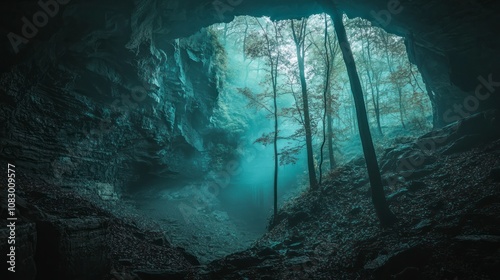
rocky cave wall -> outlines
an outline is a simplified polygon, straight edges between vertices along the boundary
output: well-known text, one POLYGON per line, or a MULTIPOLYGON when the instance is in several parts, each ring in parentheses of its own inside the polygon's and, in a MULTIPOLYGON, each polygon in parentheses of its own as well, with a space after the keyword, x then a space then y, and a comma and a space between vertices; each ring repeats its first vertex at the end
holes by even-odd
MULTIPOLYGON (((217 97, 219 74, 216 65, 217 55, 208 39, 210 34, 199 34, 195 40, 176 39, 194 34, 202 27, 218 22, 230 21, 235 15, 270 16, 275 19, 306 16, 331 10, 331 1, 202 0, 164 1, 157 0, 115 1, 45 0, 40 3, 51 3, 52 12, 46 19, 32 17, 44 10, 37 1, 2 2, 2 30, 1 101, 2 132, 0 158, 13 158, 34 173, 63 185, 81 184, 82 177, 92 185, 123 186, 125 182, 138 182, 153 178, 182 177, 182 172, 188 170, 190 174, 202 173, 205 164, 201 152, 204 146, 203 135, 217 97), (34 30, 26 30, 24 18, 31 22, 38 19, 39 27, 34 30), (17 51, 8 39, 9 34, 16 34, 24 38, 17 37, 17 51), (191 159, 197 159, 197 165, 186 168, 191 159)), ((494 93, 500 74, 500 42, 496 20, 500 5, 497 1, 358 0, 354 1, 337 0, 340 6, 351 17, 361 16, 391 32, 405 37, 410 60, 418 66, 426 82, 435 110, 435 125, 440 126, 465 115, 500 106, 498 95, 494 93)))
POLYGON ((113 199, 122 187, 137 187, 161 181, 168 182, 201 176, 208 166, 204 152, 204 133, 208 133, 209 119, 216 103, 222 72, 219 68, 224 57, 217 48, 212 35, 206 31, 200 31, 190 38, 180 39, 159 36, 146 43, 134 44, 130 37, 136 24, 133 4, 120 2, 88 3, 74 1, 61 9, 58 28, 48 25, 53 34, 44 36, 42 28, 39 38, 11 56, 23 61, 3 73, 0 79, 2 94, 0 113, 2 125, 0 158, 13 159, 23 170, 49 182, 68 187, 86 187, 90 191, 94 190, 113 199))

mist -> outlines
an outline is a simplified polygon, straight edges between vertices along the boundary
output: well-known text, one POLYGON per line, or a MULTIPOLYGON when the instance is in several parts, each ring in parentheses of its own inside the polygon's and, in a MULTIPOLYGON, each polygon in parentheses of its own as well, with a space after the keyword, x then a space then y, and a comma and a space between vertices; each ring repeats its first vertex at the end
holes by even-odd
MULTIPOLYGON (((227 228, 229 233, 241 239, 235 248, 243 248, 265 232, 273 217, 273 195, 274 153, 270 136, 274 130, 269 62, 260 52, 260 39, 275 24, 280 30, 280 36, 274 44, 276 49, 270 55, 278 53, 280 57, 277 80, 279 93, 277 97, 278 134, 277 147, 279 153, 278 182, 278 208, 308 189, 308 171, 300 103, 300 84, 297 77, 295 50, 290 34, 288 21, 274 23, 268 18, 237 17, 232 23, 217 24, 206 29, 212 40, 218 64, 209 67, 219 67, 220 71, 217 77, 218 93, 217 104, 210 118, 209 134, 198 140, 205 149, 192 158, 193 162, 203 163, 205 174, 181 179, 160 181, 143 193, 138 205, 147 215, 176 222, 178 227, 164 229, 178 244, 196 252, 198 248, 185 239, 175 237, 194 230, 212 236, 216 228, 227 228)), ((352 20, 345 19, 354 46, 353 50, 360 68, 371 128, 377 150, 381 152, 399 138, 422 134, 432 128, 432 112, 429 100, 419 73, 408 61, 403 41, 399 37, 391 35, 358 19, 352 20), (387 40, 386 49, 366 45, 366 36, 387 40), (410 102, 403 114, 398 106, 402 102, 410 102), (406 84, 397 81, 402 78, 411 80, 406 84)), ((331 93, 333 101, 330 110, 332 116, 332 156, 336 162, 330 163, 327 147, 323 149, 322 173, 325 177, 334 166, 348 163, 362 156, 361 144, 356 124, 355 111, 345 67, 338 52, 333 63, 331 93)), ((321 93, 324 89, 321 43, 321 25, 325 15, 316 15, 309 18, 309 27, 312 31, 310 46, 306 58, 306 77, 309 89, 313 133, 314 163, 317 171, 321 162, 321 149, 323 138, 324 124, 321 93)), ((204 257, 208 259, 222 256, 215 251, 204 257)))

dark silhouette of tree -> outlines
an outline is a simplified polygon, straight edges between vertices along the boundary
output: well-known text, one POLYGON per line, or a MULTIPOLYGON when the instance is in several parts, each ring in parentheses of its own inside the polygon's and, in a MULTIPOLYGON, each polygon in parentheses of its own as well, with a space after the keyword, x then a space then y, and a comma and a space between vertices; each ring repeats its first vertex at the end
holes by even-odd
POLYGON ((257 19, 257 23, 260 27, 262 31, 262 36, 254 36, 251 44, 245 41, 246 52, 249 57, 256 58, 264 58, 269 68, 273 107, 271 108, 264 104, 260 98, 256 98, 248 89, 240 90, 251 102, 260 107, 265 109, 272 114, 274 123, 274 130, 271 137, 268 135, 263 136, 255 141, 267 145, 271 140, 272 142, 274 150, 274 165, 273 188, 274 220, 277 218, 278 204, 278 179, 279 153, 277 144, 279 135, 278 107, 277 103, 278 93, 278 75, 279 65, 281 58, 281 53, 279 47, 280 34, 277 22, 272 22, 271 25, 272 30, 270 31, 257 19))
POLYGON ((305 76, 305 57, 306 49, 305 42, 307 27, 307 19, 302 19, 300 20, 290 20, 291 29, 294 43, 295 43, 301 87, 303 106, 303 113, 306 141, 307 161, 310 187, 313 189, 317 188, 318 184, 315 171, 312 142, 311 117, 310 117, 308 96, 307 91, 307 84, 305 76))
POLYGON ((343 13, 339 11, 335 3, 332 3, 331 15, 333 19, 338 41, 339 42, 350 81, 351 89, 353 94, 358 122, 358 127, 361 139, 365 159, 371 187, 372 199, 377 216, 382 226, 391 226, 396 220, 396 218, 389 208, 386 200, 379 168, 375 151, 369 126, 361 84, 354 59, 344 26, 343 19, 343 13))
MULTIPOLYGON (((391 53, 393 57, 397 50, 398 45, 391 41, 391 36, 384 32, 380 32, 380 38, 382 39, 382 43, 385 51, 385 57, 388 67, 391 76, 397 76, 397 72, 393 66, 394 62, 391 59, 391 53)), ((405 119, 405 108, 403 102, 403 88, 402 81, 396 78, 395 80, 393 77, 392 81, 398 93, 398 99, 400 119, 402 127, 406 129, 405 119)))
POLYGON ((323 157, 323 152, 327 137, 326 132, 326 120, 328 112, 328 97, 330 85, 330 81, 331 63, 332 58, 330 56, 329 47, 328 24, 326 15, 324 21, 325 25, 324 30, 324 38, 325 60, 325 67, 326 65, 325 74, 325 84, 323 94, 324 109, 322 121, 323 133, 323 138, 320 150, 319 178, 319 184, 323 183, 322 182, 322 177, 323 171, 322 173, 323 157))
POLYGON ((384 135, 381 126, 381 119, 380 100, 379 77, 382 71, 375 71, 373 65, 372 52, 371 41, 374 36, 370 36, 374 32, 371 27, 367 25, 368 26, 362 27, 366 30, 362 33, 365 40, 366 46, 366 54, 366 70, 369 84, 370 84, 372 99, 372 103, 376 119, 378 131, 379 131, 380 135, 384 135))
POLYGON ((335 66, 335 60, 338 50, 338 44, 334 44, 332 39, 329 34, 328 16, 325 13, 324 18, 324 22, 323 45, 321 49, 314 41, 313 44, 319 52, 323 54, 322 58, 324 62, 324 71, 323 99, 322 106, 323 104, 322 129, 322 137, 323 137, 320 149, 319 178, 319 184, 322 183, 323 174, 324 150, 325 145, 327 145, 330 165, 330 170, 334 170, 335 162, 333 147, 333 115, 332 78, 335 66))

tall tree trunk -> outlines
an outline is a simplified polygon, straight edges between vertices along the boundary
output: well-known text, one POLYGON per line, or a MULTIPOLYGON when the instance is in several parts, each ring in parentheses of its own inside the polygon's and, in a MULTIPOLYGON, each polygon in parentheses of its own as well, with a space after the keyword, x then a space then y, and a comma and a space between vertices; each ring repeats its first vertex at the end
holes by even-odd
POLYGON ((370 84, 371 90, 372 102, 376 119, 377 127, 380 136, 383 136, 383 132, 381 126, 380 105, 380 92, 378 83, 378 79, 375 79, 375 73, 372 68, 371 73, 371 75, 369 70, 367 70, 368 79, 370 84))
POLYGON ((332 104, 331 88, 330 86, 330 91, 328 97, 328 102, 327 107, 328 105, 327 116, 327 128, 328 152, 330 164, 330 170, 333 170, 335 166, 335 161, 333 147, 333 123, 332 125, 333 119, 331 110, 332 104))
MULTIPOLYGON (((357 134, 355 133, 360 131, 358 130, 357 132, 356 127, 358 127, 358 122, 356 114, 357 114, 356 111, 355 105, 351 107, 351 111, 352 127, 352 134, 357 134)), ((351 97, 351 104, 354 103, 354 98, 352 94, 351 97)))
POLYGON ((433 118, 433 129, 437 129, 439 126, 438 110, 437 109, 435 94, 432 90, 429 84, 426 84, 426 90, 431 102, 433 118))
POLYGON ((400 117, 401 123, 403 128, 406 129, 406 127, 404 119, 404 109, 402 97, 402 91, 400 87, 398 86, 397 86, 399 102, 399 107, 400 117))
POLYGON ((430 100, 432 108, 433 120, 433 130, 434 130, 440 127, 439 122, 438 108, 437 106, 436 99, 436 95, 432 90, 430 83, 425 77, 425 75, 422 75, 423 80, 425 85, 427 94, 430 100))
MULTIPOLYGON (((406 127, 404 119, 404 107, 402 97, 402 89, 400 85, 396 82, 396 84, 395 84, 398 94, 399 111, 400 115, 400 120, 403 128, 406 129, 406 127)), ((389 71, 392 76, 395 72, 393 68, 390 60, 389 49, 389 44, 387 35, 385 35, 386 37, 385 36, 383 40, 385 47, 385 55, 389 70, 389 71)))
POLYGON ((344 26, 341 12, 337 8, 334 2, 332 13, 335 28, 339 43, 340 44, 348 74, 355 103, 358 121, 358 126, 362 144, 370 182, 371 187, 372 199, 378 218, 382 226, 389 226, 396 222, 396 218, 389 208, 386 200, 375 150, 373 144, 368 122, 361 84, 354 59, 344 26))
MULTIPOLYGON (((280 60, 280 52, 278 52, 274 62, 273 59, 271 46, 268 40, 268 52, 271 62, 271 74, 273 93, 274 119, 274 137, 273 141, 274 153, 274 168, 273 191, 273 196, 274 214, 273 218, 275 222, 277 218, 278 208, 278 174, 279 160, 278 145, 277 147, 279 129, 278 124, 278 107, 277 103, 278 89, 278 68, 280 60)), ((274 24, 274 32, 275 40, 278 41, 278 32, 276 24, 274 24)))
POLYGON ((325 23, 324 36, 325 60, 326 71, 325 72, 325 82, 323 96, 323 104, 324 108, 322 120, 322 124, 323 138, 320 150, 319 178, 319 184, 323 183, 322 182, 323 168, 322 169, 324 158, 324 154, 323 152, 325 144, 327 140, 326 123, 328 112, 331 108, 327 106, 330 104, 329 99, 331 102, 331 95, 328 99, 328 95, 330 92, 330 75, 331 70, 330 57, 328 34, 328 22, 326 14, 325 16, 324 25, 325 23))
POLYGON ((381 126, 381 122, 379 102, 379 94, 378 79, 375 79, 375 72, 373 68, 372 60, 371 55, 371 48, 370 39, 366 37, 367 45, 367 66, 366 68, 369 81, 371 88, 372 101, 374 109, 377 125, 378 130, 380 135, 383 136, 383 132, 381 126), (375 91, 376 88, 376 93, 375 91))
POLYGON ((274 137, 273 141, 274 151, 274 178, 273 182, 274 192, 274 216, 275 222, 277 218, 278 206, 278 198, 277 200, 278 194, 278 148, 277 144, 278 138, 278 118, 277 95, 277 68, 272 78, 273 80, 273 92, 274 114, 274 137))
POLYGON ((301 84, 303 103, 304 125, 306 137, 306 141, 307 159, 310 186, 312 189, 316 189, 318 185, 315 172, 313 153, 311 124, 307 91, 307 85, 305 75, 305 33, 307 26, 304 19, 300 24, 300 30, 296 30, 293 20, 290 21, 292 30, 293 38, 295 43, 298 62, 300 80, 301 84))
MULTIPOLYGON (((274 118, 274 135, 273 139, 274 165, 273 190, 273 204, 274 208, 273 223, 277 220, 278 207, 278 178, 279 156, 278 145, 277 145, 279 133, 278 110, 277 98, 278 96, 278 72, 281 54, 278 50, 276 55, 273 55, 273 47, 270 40, 268 32, 257 19, 258 24, 264 33, 264 37, 266 41, 266 52, 265 56, 266 56, 270 65, 271 82, 273 94, 273 109, 272 113, 274 118)), ((274 31, 273 34, 273 39, 278 43, 279 32, 275 22, 273 22, 274 31)))
MULTIPOLYGON (((333 107, 332 109, 333 104, 332 87, 331 82, 333 79, 332 70, 335 69, 335 62, 336 56, 338 52, 338 45, 333 43, 330 36, 328 36, 327 52, 331 53, 330 54, 330 76, 331 74, 330 80, 330 84, 328 90, 327 109, 328 107, 327 114, 327 123, 328 145, 329 158, 330 166, 330 170, 333 170, 336 164, 335 161, 333 143, 333 107)), ((327 15, 325 15, 325 22, 327 18, 327 15)), ((328 35, 328 30, 326 27, 326 31, 328 35)), ((333 27, 333 20, 332 25, 333 27)))
POLYGON ((378 81, 378 77, 377 80, 375 83, 376 94, 375 99, 376 97, 376 102, 375 111, 377 119, 377 123, 380 135, 383 136, 383 133, 381 125, 381 121, 380 104, 380 91, 378 81))
POLYGON ((372 74, 371 73, 367 66, 366 69, 368 79, 368 83, 370 86, 371 91, 372 103, 374 110, 376 120, 377 124, 377 128, 380 135, 383 135, 380 118, 380 111, 378 105, 379 104, 378 97, 379 96, 378 91, 378 86, 376 91, 375 86, 373 80, 372 74))

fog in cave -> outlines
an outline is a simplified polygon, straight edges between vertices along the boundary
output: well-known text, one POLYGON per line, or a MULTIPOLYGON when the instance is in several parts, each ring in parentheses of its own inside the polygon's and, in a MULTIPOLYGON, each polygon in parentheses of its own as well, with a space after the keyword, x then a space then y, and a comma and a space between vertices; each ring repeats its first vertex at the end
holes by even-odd
POLYGON ((0 68, 1 170, 7 187, 1 194, 0 217, 16 225, 0 229, 9 275, 17 279, 327 279, 496 279, 500 265, 500 121, 498 87, 500 58, 496 22, 500 4, 489 1, 332 1, 175 1, 44 1, 2 3, 2 64, 0 68))

